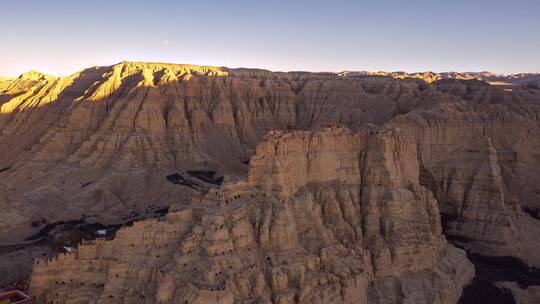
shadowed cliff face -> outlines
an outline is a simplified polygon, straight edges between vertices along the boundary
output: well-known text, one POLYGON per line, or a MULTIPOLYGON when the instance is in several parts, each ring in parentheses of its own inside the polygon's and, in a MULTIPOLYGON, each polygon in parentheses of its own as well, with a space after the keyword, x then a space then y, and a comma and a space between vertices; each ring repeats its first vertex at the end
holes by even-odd
POLYGON ((395 115, 445 99, 444 95, 433 89, 424 89, 419 82, 379 78, 351 79, 326 74, 296 73, 276 73, 254 70, 230 70, 207 67, 134 63, 123 63, 113 66, 87 69, 66 78, 55 78, 33 72, 23 75, 2 92, 0 120, 0 164, 3 192, 13 208, 3 214, 1 240, 12 242, 36 231, 29 223, 44 218, 49 222, 77 219, 83 215, 96 217, 96 221, 107 223, 118 221, 130 211, 139 212, 150 204, 164 206, 180 201, 194 191, 164 182, 166 175, 191 169, 210 169, 223 174, 238 174, 246 171, 246 164, 255 146, 268 130, 293 125, 301 129, 309 129, 326 121, 338 121, 354 130, 364 123, 381 124, 395 115))
POLYGON ((409 302, 420 303, 452 303, 457 301, 463 287, 474 274, 474 269, 462 251, 448 244, 442 234, 437 204, 430 191, 419 185, 415 142, 413 138, 400 136, 392 131, 373 128, 356 133, 336 127, 326 127, 315 132, 305 131, 274 132, 264 139, 251 161, 247 178, 236 181, 228 180, 219 188, 194 198, 183 210, 169 213, 163 220, 144 220, 119 230, 114 240, 86 242, 71 254, 63 254, 52 260, 35 262, 32 280, 32 292, 42 301, 69 299, 77 302, 210 303, 389 303, 409 302))
MULTIPOLYGON (((342 75, 299 72, 280 73, 258 70, 125 62, 114 66, 90 68, 68 77, 58 78, 34 72, 3 82, 0 91, 0 206, 0 244, 15 245, 52 223, 77 220, 110 225, 154 216, 154 211, 169 206, 172 212, 190 204, 192 197, 202 195, 217 185, 189 172, 213 171, 217 179, 227 174, 234 177, 245 176, 254 165, 262 168, 247 177, 248 182, 267 181, 256 185, 261 189, 279 188, 282 197, 291 198, 304 184, 350 180, 364 188, 361 180, 384 181, 383 187, 406 187, 399 182, 415 180, 433 193, 444 220, 442 227, 447 238, 467 250, 479 254, 517 257, 534 266, 540 266, 540 226, 529 210, 540 210, 540 148, 538 122, 540 91, 533 85, 514 87, 512 92, 475 80, 444 79, 428 84, 418 79, 402 79, 373 75, 342 75), (387 146, 374 143, 354 162, 350 156, 356 150, 319 151, 317 147, 327 147, 326 139, 312 140, 300 135, 330 121, 360 132, 371 130, 371 123, 412 137, 414 153, 402 158, 390 158, 376 153, 387 146), (272 129, 297 129, 291 139, 293 145, 285 144, 259 144, 272 129), (306 160, 322 153, 328 154, 320 162, 306 160), (350 162, 337 161, 348 155, 350 162), (416 163, 419 170, 408 167, 416 163)), ((366 189, 364 200, 354 202, 360 206, 377 199, 366 189)), ((398 292, 407 284, 386 282, 384 286, 398 292)), ((302 236, 288 241, 312 248, 302 236)), ((364 145, 359 142, 346 142, 344 146, 364 145)), ((340 228, 342 238, 349 234, 345 228, 340 228)), ((372 292, 371 297, 383 296, 372 292)), ((317 243, 322 236, 314 236, 317 243)))
POLYGON ((512 255, 521 257, 537 266, 539 261, 537 237, 538 221, 521 209, 537 209, 538 202, 539 159, 539 128, 537 118, 539 107, 533 104, 523 105, 513 105, 493 104, 489 105, 467 104, 447 104, 437 106, 432 109, 416 111, 396 118, 388 124, 416 137, 419 144, 419 154, 423 168, 422 183, 432 190, 438 199, 441 211, 450 220, 446 223, 448 237, 453 238, 463 246, 478 253, 490 255, 512 255))

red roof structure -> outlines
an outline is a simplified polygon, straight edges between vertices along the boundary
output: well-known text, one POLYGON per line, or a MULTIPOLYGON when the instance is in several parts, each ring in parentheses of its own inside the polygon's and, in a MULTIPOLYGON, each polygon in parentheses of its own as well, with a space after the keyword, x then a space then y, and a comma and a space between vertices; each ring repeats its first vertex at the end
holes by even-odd
POLYGON ((0 304, 31 304, 32 302, 32 298, 28 295, 21 291, 17 290, 10 290, 8 291, 0 292, 0 304))

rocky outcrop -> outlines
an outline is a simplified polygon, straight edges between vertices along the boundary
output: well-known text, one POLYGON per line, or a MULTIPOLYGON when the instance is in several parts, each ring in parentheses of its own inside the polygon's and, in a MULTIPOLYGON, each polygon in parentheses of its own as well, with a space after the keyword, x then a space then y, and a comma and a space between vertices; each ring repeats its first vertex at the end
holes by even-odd
MULTIPOLYGON (((123 62, 112 66, 89 68, 67 77, 54 77, 31 71, 16 79, 0 80, 0 273, 0 282, 28 277, 31 259, 63 250, 55 233, 47 235, 48 229, 62 223, 120 224, 160 215, 165 209, 173 212, 201 204, 217 212, 207 193, 220 197, 219 208, 234 209, 233 201, 254 195, 263 201, 252 205, 262 211, 247 210, 261 253, 278 246, 294 248, 300 244, 322 259, 319 242, 361 242, 364 249, 368 231, 373 240, 387 235, 389 227, 385 218, 395 216, 394 209, 373 211, 373 219, 361 207, 383 202, 432 202, 423 198, 426 188, 434 194, 446 239, 472 253, 518 258, 530 266, 540 266, 540 190, 538 125, 540 94, 534 75, 514 75, 508 85, 495 84, 497 75, 475 75, 423 73, 414 77, 405 73, 284 73, 250 69, 235 69, 155 63, 123 62), (299 201, 308 201, 329 213, 320 225, 333 227, 307 233, 283 233, 291 222, 297 231, 305 231, 308 221, 292 207, 299 201), (191 172, 212 172, 212 180, 191 172), (216 194, 214 188, 222 179, 226 185, 216 194), (352 131, 337 128, 332 122, 337 122, 352 131), (345 200, 344 193, 358 193, 345 200)), ((407 278, 400 271, 384 283, 384 288, 396 294, 410 293, 419 283, 426 292, 432 286, 423 275, 407 278)), ((424 265, 444 280, 428 293, 444 298, 439 290, 457 291, 459 278, 445 275, 454 266, 437 258, 424 265)), ((380 261, 394 260, 393 252, 409 252, 386 241, 369 241, 370 255, 381 255, 380 261)), ((384 297, 369 286, 367 297, 384 297)), ((177 283, 169 277, 164 286, 177 283)), ((414 248, 423 257, 424 249, 414 248)), ((427 226, 414 227, 424 232, 427 226)), ((306 215, 314 211, 300 209, 306 215)))
POLYGON ((355 133, 332 125, 315 132, 298 131, 270 133, 257 148, 246 179, 237 181, 228 180, 220 188, 194 198, 189 205, 158 220, 144 220, 119 230, 114 240, 82 243, 72 254, 63 254, 51 260, 37 260, 32 277, 32 293, 44 301, 57 301, 133 303, 399 303, 404 302, 455 303, 462 289, 474 274, 474 269, 462 251, 448 244, 442 234, 437 203, 430 191, 419 185, 419 170, 414 139, 388 130, 373 128, 355 133))
POLYGON ((10 84, 0 97, 0 176, 3 180, 0 189, 7 197, 12 207, 0 214, 0 241, 13 244, 39 231, 42 226, 31 226, 32 222, 49 223, 86 217, 105 224, 144 217, 144 210, 152 205, 164 207, 181 197, 189 197, 195 190, 164 182, 166 175, 192 169, 214 170, 222 174, 242 175, 247 169, 245 163, 253 153, 255 146, 270 129, 291 126, 302 129, 310 129, 328 121, 339 121, 354 130, 364 123, 381 123, 416 106, 426 105, 447 97, 432 88, 425 88, 419 82, 388 79, 350 79, 331 74, 295 73, 273 73, 268 71, 151 63, 124 62, 113 66, 89 68, 68 77, 56 78, 34 72, 25 74, 10 84))
POLYGON ((0 77, 0 91, 1 91, 7 88, 9 85, 14 79, 9 77, 0 77))
POLYGON ((56 78, 35 72, 27 73, 12 81, 0 94, 0 190, 3 198, 0 202, 0 259, 8 262, 8 267, 0 262, 0 271, 11 275, 0 277, 0 283, 25 278, 29 275, 30 262, 35 256, 63 250, 54 236, 46 235, 48 227, 56 223, 77 221, 107 225, 123 223, 154 216, 156 210, 180 208, 195 194, 206 191, 212 186, 199 179, 178 182, 171 177, 185 178, 187 170, 215 171, 216 177, 244 175, 248 168, 247 161, 266 132, 274 128, 290 128, 310 129, 328 121, 340 121, 354 130, 364 123, 382 123, 397 114, 445 98, 444 94, 416 82, 387 79, 347 79, 331 74, 297 73, 275 73, 261 70, 235 69, 152 63, 124 62, 113 66, 89 68, 67 77, 56 78))
POLYGON ((417 138, 421 165, 421 184, 433 190, 439 202, 447 236, 469 250, 488 255, 516 256, 538 266, 538 245, 533 235, 538 233, 540 226, 521 210, 526 206, 531 205, 530 209, 536 209, 537 195, 536 185, 539 169, 535 156, 538 152, 538 123, 536 119, 539 108, 535 104, 520 108, 500 105, 481 106, 461 103, 440 105, 432 109, 397 117, 387 125, 397 128, 417 138))

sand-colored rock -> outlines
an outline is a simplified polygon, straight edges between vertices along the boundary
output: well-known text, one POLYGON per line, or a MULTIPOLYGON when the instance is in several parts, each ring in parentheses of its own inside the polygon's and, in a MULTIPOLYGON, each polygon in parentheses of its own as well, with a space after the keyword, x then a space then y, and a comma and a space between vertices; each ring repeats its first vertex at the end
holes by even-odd
POLYGON ((0 177, 3 181, 0 189, 8 198, 12 207, 0 214, 0 242, 14 244, 37 232, 42 226, 31 226, 32 222, 55 222, 85 217, 104 224, 144 217, 144 210, 149 207, 163 207, 190 196, 194 190, 166 182, 165 175, 192 169, 209 169, 224 174, 238 175, 247 172, 246 162, 253 153, 256 145, 270 129, 291 125, 301 129, 312 129, 327 121, 338 121, 354 130, 366 123, 380 124, 399 113, 406 112, 414 107, 444 98, 443 94, 433 89, 421 89, 417 82, 388 79, 346 79, 334 74, 292 73, 276 73, 260 70, 232 69, 182 65, 124 62, 113 66, 89 68, 67 77, 55 78, 35 72, 24 74, 9 85, 0 98, 0 177))
POLYGON ((529 113, 501 105, 481 106, 472 106, 465 104, 439 105, 433 109, 399 117, 388 124, 416 137, 418 141, 422 166, 421 183, 433 190, 437 198, 446 223, 446 235, 468 249, 487 255, 517 256, 535 265, 539 265, 538 250, 540 246, 532 235, 539 232, 538 225, 530 224, 529 215, 523 212, 523 208, 536 209, 536 182, 540 177, 538 173, 538 162, 533 155, 537 154, 538 126, 534 112, 539 110, 536 106, 528 105, 529 113))
MULTIPOLYGON (((505 75, 512 87, 488 84, 500 80, 497 75, 426 73, 413 77, 403 74, 277 72, 154 63, 123 62, 113 66, 90 68, 60 79, 33 71, 3 82, 0 97, 0 268, 5 274, 0 281, 28 277, 31 259, 41 255, 49 256, 59 248, 40 245, 41 239, 24 240, 57 222, 79 220, 89 223, 125 223, 155 216, 155 211, 168 206, 171 212, 202 205, 220 209, 236 208, 232 201, 248 198, 254 190, 262 199, 246 212, 250 220, 233 231, 240 234, 256 224, 252 238, 238 240, 244 247, 255 242, 260 253, 300 245, 320 259, 343 252, 335 244, 347 240, 370 248, 373 276, 386 274, 393 279, 371 284, 395 295, 409 294, 411 301, 437 294, 442 300, 455 297, 469 273, 463 269, 450 276, 454 264, 426 254, 424 249, 437 243, 430 237, 441 234, 433 228, 438 219, 430 213, 427 220, 412 228, 431 232, 422 236, 428 247, 397 246, 387 233, 396 225, 406 230, 410 226, 392 220, 405 202, 415 202, 413 214, 433 208, 432 192, 443 222, 443 232, 452 243, 480 254, 518 257, 533 266, 540 266, 540 209, 539 116, 540 93, 534 75, 505 75), (410 263, 429 268, 439 279, 436 291, 424 275, 406 277, 399 269, 410 263), (187 170, 211 170, 226 183, 218 192, 213 184, 190 175, 187 170), (175 172, 188 181, 175 183, 166 178, 175 172), (410 250, 424 257, 420 260, 408 260, 410 250), (427 292, 412 296, 417 285, 427 292), (212 195, 220 197, 218 207, 213 205, 212 195), (335 121, 353 131, 331 126, 335 121), (316 222, 320 230, 308 230, 316 222), (323 250, 320 244, 331 246, 323 250)), ((267 301, 288 301, 295 299, 289 287, 296 284, 284 269, 275 269, 273 279, 258 270, 234 284, 239 291, 230 291, 233 297, 253 291, 267 301), (272 285, 282 292, 274 299, 272 285)), ((194 238, 190 246, 201 246, 207 254, 231 247, 224 232, 208 233, 208 239, 194 238)), ((175 280, 170 275, 156 276, 155 299, 168 299, 175 280)), ((349 296, 359 298, 367 281, 357 280, 340 286, 349 296)), ((311 287, 322 292, 327 299, 338 298, 334 289, 321 289, 329 283, 312 283, 311 287)), ((453 261, 461 260, 460 251, 439 249, 453 261)), ((385 295, 370 287, 366 295, 381 302, 385 295)), ((198 217, 192 223, 205 227, 198 217)), ((299 294, 306 298, 307 288, 299 294)))
POLYGON ((0 77, 0 91, 1 91, 7 88, 10 84, 15 78, 9 77, 0 77))
POLYGON ((455 303, 462 289, 474 274, 474 270, 462 251, 449 245, 442 235, 437 204, 430 191, 418 184, 419 173, 414 139, 385 130, 374 129, 357 133, 336 126, 314 132, 296 131, 283 133, 273 132, 259 145, 250 165, 247 180, 225 183, 220 190, 212 191, 193 201, 181 211, 170 213, 162 220, 145 220, 119 230, 114 240, 82 243, 74 253, 61 255, 51 260, 35 262, 32 278, 32 291, 40 300, 64 303, 68 297, 74 302, 141 303, 336 303, 375 303, 402 302, 455 303), (287 154, 297 161, 288 163, 290 171, 298 173, 285 181, 295 187, 283 187, 280 167, 267 167, 264 163, 279 163, 287 154), (340 177, 343 167, 337 164, 356 164, 356 170, 348 177, 340 177), (301 171, 311 167, 320 172, 310 179, 301 171), (327 159, 330 166, 323 171, 316 166, 327 159), (398 158, 411 160, 403 169, 398 158))

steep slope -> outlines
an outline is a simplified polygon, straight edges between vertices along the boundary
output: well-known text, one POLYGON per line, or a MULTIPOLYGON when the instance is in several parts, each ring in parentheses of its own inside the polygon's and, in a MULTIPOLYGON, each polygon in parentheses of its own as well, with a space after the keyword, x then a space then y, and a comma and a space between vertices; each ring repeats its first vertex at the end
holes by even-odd
POLYGON ((508 107, 501 105, 493 105, 471 106, 467 104, 459 105, 441 105, 433 109, 412 113, 395 118, 388 126, 394 127, 417 138, 422 168, 423 184, 434 191, 447 223, 447 235, 466 247, 482 254, 519 256, 536 266, 540 266, 539 245, 537 235, 540 231, 540 224, 521 209, 538 210, 538 184, 540 168, 538 160, 539 138, 540 131, 537 117, 540 107, 535 105, 519 107, 508 107))
POLYGON ((535 291, 540 282, 540 224, 538 213, 540 171, 539 162, 539 131, 538 116, 540 107, 536 105, 472 105, 467 104, 453 105, 446 104, 426 111, 420 111, 397 117, 389 125, 417 138, 421 168, 421 184, 432 190, 439 203, 445 236, 455 244, 469 251, 479 274, 479 278, 466 293, 470 299, 462 303, 492 302, 505 304, 509 292, 497 292, 500 288, 511 290, 515 298, 535 298, 535 291), (488 282, 500 282, 494 285, 488 282))
POLYGON ((539 97, 538 88, 533 81, 529 83, 521 89, 509 92, 508 90, 492 86, 485 82, 477 80, 472 80, 460 81, 452 79, 444 79, 433 83, 440 91, 454 95, 473 103, 480 104, 494 104, 517 105, 538 104, 539 97))
POLYGON ((346 129, 328 127, 315 132, 273 132, 259 146, 251 161, 247 180, 225 183, 220 189, 195 199, 181 211, 170 213, 162 220, 146 220, 120 230, 114 240, 83 243, 74 253, 62 255, 52 260, 36 262, 32 279, 32 293, 44 301, 66 302, 165 303, 375 303, 455 303, 463 286, 475 273, 463 252, 447 244, 442 235, 437 204, 429 191, 418 184, 419 169, 414 141, 387 130, 372 130, 355 134, 346 129))
POLYGON ((0 77, 0 91, 1 91, 7 88, 9 85, 14 79, 15 78, 9 77, 0 77))
MULTIPOLYGON (((536 270, 527 267, 540 267, 540 198, 539 117, 540 91, 533 81, 507 90, 476 79, 460 81, 455 74, 427 83, 421 79, 376 75, 293 72, 281 73, 250 69, 234 69, 155 63, 124 62, 113 66, 89 68, 68 77, 57 78, 36 72, 27 73, 9 83, 0 94, 0 271, 0 283, 30 276, 32 261, 37 257, 51 257, 84 238, 92 239, 97 229, 108 228, 110 239, 119 225, 176 211, 191 206, 192 198, 211 191, 223 181, 245 179, 256 192, 273 193, 281 199, 298 201, 307 188, 321 195, 332 196, 332 182, 340 189, 352 185, 365 189, 359 167, 371 171, 372 179, 382 181, 384 187, 419 193, 398 182, 415 180, 419 166, 419 184, 434 193, 441 215, 443 232, 451 243, 467 250, 470 258, 480 267, 496 258, 501 273, 512 273, 512 268, 527 272, 525 278, 535 277, 536 270), (354 149, 319 151, 309 132, 321 125, 331 126, 331 122, 336 122, 354 131, 367 132, 377 125, 403 133, 414 139, 416 162, 408 156, 394 164, 370 152, 357 161, 339 161, 362 153, 354 149), (275 155, 272 149, 285 149, 292 152, 275 155), (328 154, 319 161, 315 155, 328 154), (287 129, 295 133, 279 133, 287 129), (281 144, 290 139, 291 145, 281 144)), ((520 284, 505 283, 489 285, 494 289, 510 286, 518 298, 536 289, 537 279, 521 279, 509 275, 496 278, 493 282, 513 281, 520 284)), ((351 229, 337 223, 341 241, 349 237, 351 229)), ((370 206, 369 198, 357 198, 353 204, 370 206)), ((360 142, 344 143, 332 142, 328 145, 357 145, 371 151, 360 142)), ((298 234, 296 241, 307 247, 303 234, 298 234)), ((400 286, 396 283, 386 288, 400 292, 400 286)), ((263 200, 257 208, 266 209, 269 203, 263 200)), ((317 205, 325 206, 321 198, 317 198, 317 205)))
POLYGON ((10 281, 28 277, 32 261, 37 256, 49 256, 76 242, 82 237, 89 238, 87 230, 94 230, 101 225, 110 226, 158 215, 167 209, 182 206, 194 194, 206 191, 212 185, 189 173, 206 172, 214 174, 217 182, 223 174, 242 175, 247 171, 247 162, 257 144, 268 130, 287 127, 309 129, 327 121, 339 121, 353 130, 366 123, 381 124, 396 115, 444 101, 450 97, 418 81, 405 81, 381 77, 346 79, 334 74, 292 73, 275 73, 263 70, 235 69, 154 63, 124 62, 113 66, 88 68, 68 77, 57 78, 34 72, 27 73, 15 80, 0 95, 0 191, 3 195, 0 218, 0 269, 5 275, 0 281, 10 281))
POLYGON ((167 183, 165 176, 173 173, 202 168, 225 173, 242 173, 247 169, 245 164, 256 144, 268 130, 292 125, 306 130, 325 121, 338 121, 354 129, 365 123, 381 123, 400 113, 448 97, 433 89, 425 89, 420 83, 377 78, 361 79, 343 79, 335 75, 302 73, 274 73, 256 70, 229 70, 221 68, 125 62, 114 66, 87 69, 66 78, 50 78, 33 75, 23 75, 2 94, 0 121, 0 149, 1 191, 6 193, 12 207, 2 215, 0 241, 15 242, 36 232, 46 223, 92 217, 102 223, 118 222, 129 213, 141 215, 150 205, 161 207, 171 204, 171 198, 189 195, 196 190, 167 183), (32 226, 31 222, 42 223, 32 226))

